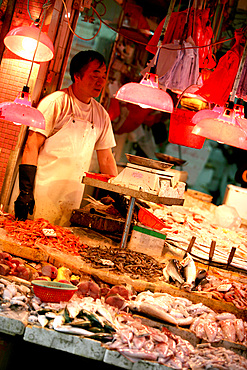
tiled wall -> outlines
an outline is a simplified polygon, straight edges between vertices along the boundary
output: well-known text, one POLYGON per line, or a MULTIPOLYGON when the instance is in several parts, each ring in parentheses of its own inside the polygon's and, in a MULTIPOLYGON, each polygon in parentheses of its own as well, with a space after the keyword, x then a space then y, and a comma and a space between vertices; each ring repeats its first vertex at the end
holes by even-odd
MULTIPOLYGON (((26 85, 30 69, 31 62, 25 61, 15 55, 5 48, 0 68, 0 103, 5 102, 12 102, 21 91, 24 85, 26 85)), ((8 162, 10 157, 11 151, 15 150, 20 129, 20 127, 10 122, 0 120, 0 191, 2 190, 8 162)), ((17 0, 12 20, 10 29, 23 25, 27 26, 33 24, 29 16, 27 8, 28 0, 17 0)), ((29 0, 29 8, 31 17, 35 19, 39 17, 44 2, 43 0, 37 1, 29 0)), ((29 83, 31 92, 38 72, 39 65, 35 63, 29 83)), ((2 9, 4 9, 4 3, 8 3, 6 0, 2 5, 2 9)), ((41 30, 44 31, 45 27, 41 30)))

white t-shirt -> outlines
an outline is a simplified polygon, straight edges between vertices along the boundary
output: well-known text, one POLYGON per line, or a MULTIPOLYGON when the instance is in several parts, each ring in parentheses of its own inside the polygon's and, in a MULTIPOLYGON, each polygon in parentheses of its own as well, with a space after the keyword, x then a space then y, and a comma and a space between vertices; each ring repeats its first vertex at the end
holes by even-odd
POLYGON ((77 99, 73 93, 72 85, 60 91, 57 91, 47 96, 41 100, 37 108, 44 115, 46 126, 45 130, 34 128, 30 128, 30 130, 41 133, 48 138, 53 135, 62 128, 64 124, 72 113, 72 103, 73 105, 73 111, 75 118, 79 118, 87 120, 93 123, 96 130, 96 139, 95 150, 100 150, 114 147, 116 144, 109 115, 102 105, 92 98, 89 104, 86 104, 77 99))

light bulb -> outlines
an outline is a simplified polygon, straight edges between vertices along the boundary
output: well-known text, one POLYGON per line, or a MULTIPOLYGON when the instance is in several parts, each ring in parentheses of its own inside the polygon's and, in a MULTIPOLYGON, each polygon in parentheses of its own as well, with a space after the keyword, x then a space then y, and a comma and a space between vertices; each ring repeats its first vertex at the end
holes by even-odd
POLYGON ((24 37, 22 40, 22 44, 23 52, 28 53, 28 55, 33 55, 37 45, 37 41, 35 39, 27 37, 24 37))

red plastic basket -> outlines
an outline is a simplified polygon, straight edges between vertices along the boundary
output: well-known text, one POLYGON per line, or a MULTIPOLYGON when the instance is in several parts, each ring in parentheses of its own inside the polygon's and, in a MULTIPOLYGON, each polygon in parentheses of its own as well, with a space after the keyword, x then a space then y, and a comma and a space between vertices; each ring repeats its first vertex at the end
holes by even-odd
POLYGON ((85 172, 86 176, 87 177, 92 178, 98 180, 105 181, 103 182, 108 182, 109 179, 113 177, 114 177, 114 176, 106 174, 93 173, 89 172, 85 172))
POLYGON ((40 301, 47 302, 54 302, 58 303, 62 301, 66 302, 70 300, 75 292, 79 289, 75 286, 69 284, 61 283, 53 281, 49 281, 33 280, 32 282, 34 294, 42 300, 40 301))
POLYGON ((197 149, 201 149, 203 146, 206 138, 192 133, 192 131, 195 126, 192 122, 192 118, 196 112, 186 110, 182 109, 178 109, 171 114, 168 141, 171 143, 185 146, 197 149))
POLYGON ((138 220, 144 225, 154 229, 160 230, 168 227, 164 222, 154 215, 144 207, 140 207, 140 209, 138 213, 138 220))

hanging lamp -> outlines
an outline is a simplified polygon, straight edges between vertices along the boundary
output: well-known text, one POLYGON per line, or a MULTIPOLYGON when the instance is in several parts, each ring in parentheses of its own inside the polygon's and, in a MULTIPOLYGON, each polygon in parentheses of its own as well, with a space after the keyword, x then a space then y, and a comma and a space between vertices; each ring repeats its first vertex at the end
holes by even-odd
POLYGON ((247 120, 244 115, 244 107, 238 104, 234 104, 235 97, 241 75, 247 54, 247 40, 245 46, 235 80, 231 95, 229 100, 229 104, 223 107, 216 106, 211 110, 203 110, 196 113, 192 120, 195 125, 192 131, 194 134, 204 136, 209 139, 213 140, 243 149, 247 150, 247 120))
POLYGON ((159 88, 158 83, 158 75, 151 73, 146 73, 142 80, 138 83, 128 83, 124 85, 119 89, 115 95, 115 98, 129 103, 136 104, 144 108, 150 108, 161 111, 166 112, 173 113, 173 103, 172 99, 169 94, 159 88))
POLYGON ((5 120, 10 121, 18 125, 24 125, 41 129, 45 129, 45 119, 43 115, 40 111, 35 108, 31 107, 31 98, 28 85, 29 81, 32 71, 34 62, 37 61, 36 56, 39 49, 40 40, 42 40, 42 29, 45 18, 46 11, 49 5, 49 2, 43 5, 44 11, 43 18, 41 26, 38 30, 34 51, 32 51, 32 61, 26 85, 24 86, 22 91, 16 98, 13 102, 5 102, 0 104, 0 118, 5 120))
POLYGON ((40 34, 40 29, 33 25, 31 26, 23 26, 15 28, 8 32, 4 39, 4 43, 7 48, 12 52, 22 58, 30 61, 34 58, 34 62, 46 62, 50 60, 54 57, 54 47, 52 42, 50 38, 46 34, 42 32, 40 34), (33 56, 35 52, 35 57, 33 56))
MULTIPOLYGON (((172 113, 173 111, 173 102, 171 97, 168 93, 163 90, 159 88, 158 80, 158 76, 155 72, 156 68, 156 63, 155 61, 155 66, 149 71, 151 72, 145 74, 140 83, 136 83, 132 82, 124 85, 118 90, 114 97, 117 99, 141 106, 143 108, 149 108, 165 112, 172 113)), ((171 0, 167 15, 163 26, 158 45, 158 49, 156 55, 156 61, 158 57, 163 38, 167 28, 170 18, 172 12, 175 4, 175 0, 171 0)))
POLYGON ((212 140, 229 145, 237 147, 243 149, 247 149, 247 119, 244 118, 244 107, 237 104, 232 104, 230 103, 224 107, 214 107, 213 110, 203 110, 199 112, 192 118, 192 122, 196 125, 192 130, 192 134, 204 136, 212 140))
POLYGON ((0 104, 0 118, 5 120, 10 121, 18 125, 25 125, 42 129, 45 129, 45 120, 43 115, 40 111, 35 108, 31 107, 31 103, 29 90, 29 86, 24 86, 22 91, 16 98, 13 102, 6 102, 0 104))

